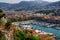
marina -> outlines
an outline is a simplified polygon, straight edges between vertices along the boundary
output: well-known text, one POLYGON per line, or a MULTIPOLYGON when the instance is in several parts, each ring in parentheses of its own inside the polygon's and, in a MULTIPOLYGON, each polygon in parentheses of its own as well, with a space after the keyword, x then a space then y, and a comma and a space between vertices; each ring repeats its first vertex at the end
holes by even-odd
POLYGON ((32 28, 36 30, 41 30, 49 33, 52 33, 56 35, 56 38, 57 40, 60 40, 60 30, 54 29, 55 28, 45 27, 45 26, 37 23, 36 24, 32 24, 35 23, 34 21, 32 22, 31 21, 28 21, 28 22, 26 21, 22 23, 22 22, 19 22, 19 25, 20 27, 28 27, 28 28, 32 28), (26 22, 27 22, 27 23, 26 22), (37 24, 38 24, 38 25, 37 24))

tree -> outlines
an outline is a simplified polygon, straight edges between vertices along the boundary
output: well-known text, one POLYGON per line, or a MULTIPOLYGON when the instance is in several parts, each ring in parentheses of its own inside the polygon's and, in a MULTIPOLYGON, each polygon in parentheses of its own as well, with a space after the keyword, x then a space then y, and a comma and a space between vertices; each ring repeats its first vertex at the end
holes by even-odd
POLYGON ((0 11, 1 14, 3 12, 1 8, 0 11))

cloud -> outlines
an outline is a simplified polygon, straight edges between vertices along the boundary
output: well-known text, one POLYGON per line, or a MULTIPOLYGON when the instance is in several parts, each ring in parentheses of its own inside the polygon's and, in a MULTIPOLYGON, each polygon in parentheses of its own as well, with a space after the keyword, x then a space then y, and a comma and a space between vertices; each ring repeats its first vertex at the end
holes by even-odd
POLYGON ((22 1, 32 1, 30 0, 0 0, 0 2, 12 3, 18 3, 22 1))
MULTIPOLYGON (((41 2, 42 0, 0 0, 0 2, 12 3, 18 3, 22 1, 37 1, 41 2)), ((43 0, 44 1, 52 2, 59 1, 60 1, 60 0, 43 0)))
POLYGON ((12 3, 17 3, 23 0, 0 0, 0 2, 12 3))
POLYGON ((60 1, 60 0, 45 0, 43 1, 53 2, 60 1))

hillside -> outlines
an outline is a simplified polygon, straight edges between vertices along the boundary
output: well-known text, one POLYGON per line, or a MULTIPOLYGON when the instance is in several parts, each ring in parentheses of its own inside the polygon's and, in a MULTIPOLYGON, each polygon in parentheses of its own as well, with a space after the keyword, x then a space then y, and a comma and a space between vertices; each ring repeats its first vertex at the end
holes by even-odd
POLYGON ((50 9, 60 9, 60 1, 56 2, 54 2, 49 4, 45 6, 45 8, 50 9))
POLYGON ((54 2, 46 6, 51 6, 60 7, 60 1, 56 2, 54 2))
POLYGON ((42 1, 42 2, 30 1, 22 1, 22 2, 15 4, 2 3, 0 3, 0 9, 7 10, 18 10, 16 11, 25 10, 35 10, 43 8, 41 7, 50 3, 48 2, 42 1))
POLYGON ((60 6, 60 1, 51 3, 44 1, 39 2, 35 1, 21 1, 20 3, 14 4, 2 3, 0 1, 0 9, 7 10, 11 10, 20 11, 25 10, 25 11, 29 10, 27 11, 32 10, 39 10, 43 8, 53 9, 54 8, 58 8, 59 10, 60 6))

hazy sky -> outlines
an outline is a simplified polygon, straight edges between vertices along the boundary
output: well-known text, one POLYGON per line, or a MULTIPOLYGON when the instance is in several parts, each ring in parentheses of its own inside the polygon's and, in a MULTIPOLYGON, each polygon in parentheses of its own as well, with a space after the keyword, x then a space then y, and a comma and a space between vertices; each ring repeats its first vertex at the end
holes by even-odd
MULTIPOLYGON (((0 0, 0 2, 6 2, 6 3, 17 3, 22 1, 32 1, 32 0, 0 0)), ((59 1, 59 0, 44 0, 44 1, 48 1, 48 2, 55 2, 55 1, 59 1)), ((35 0, 35 1, 41 1, 41 0, 35 0)), ((33 0, 34 1, 34 0, 33 0)))

